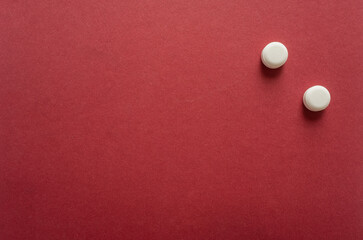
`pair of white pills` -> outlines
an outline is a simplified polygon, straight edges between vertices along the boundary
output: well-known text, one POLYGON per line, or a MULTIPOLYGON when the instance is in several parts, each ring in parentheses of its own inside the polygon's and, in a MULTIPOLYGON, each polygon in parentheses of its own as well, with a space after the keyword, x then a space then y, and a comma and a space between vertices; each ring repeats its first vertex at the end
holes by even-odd
MULTIPOLYGON (((264 46, 266 47, 262 50, 261 57, 262 62, 265 66, 271 69, 276 69, 284 65, 288 58, 288 52, 286 47, 282 43, 278 42, 272 42, 264 46)), ((321 111, 327 108, 330 102, 331 98, 329 91, 325 87, 317 85, 306 90, 303 96, 303 102, 306 108, 310 110, 315 112, 317 111, 321 111)))

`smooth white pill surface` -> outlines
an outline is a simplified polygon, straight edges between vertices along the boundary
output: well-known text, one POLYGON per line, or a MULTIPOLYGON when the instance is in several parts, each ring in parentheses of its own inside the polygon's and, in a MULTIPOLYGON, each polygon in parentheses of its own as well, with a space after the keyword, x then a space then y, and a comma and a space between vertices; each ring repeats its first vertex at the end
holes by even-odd
POLYGON ((321 111, 327 108, 330 102, 331 98, 329 91, 324 87, 322 86, 317 85, 312 87, 311 87, 305 91, 303 98, 303 102, 306 108, 310 110, 315 112, 317 111, 321 111))
POLYGON ((278 42, 272 42, 267 45, 266 45, 262 51, 261 55, 261 59, 264 65, 269 68, 274 69, 278 68, 285 64, 288 58, 288 53, 287 49, 282 43, 278 42))

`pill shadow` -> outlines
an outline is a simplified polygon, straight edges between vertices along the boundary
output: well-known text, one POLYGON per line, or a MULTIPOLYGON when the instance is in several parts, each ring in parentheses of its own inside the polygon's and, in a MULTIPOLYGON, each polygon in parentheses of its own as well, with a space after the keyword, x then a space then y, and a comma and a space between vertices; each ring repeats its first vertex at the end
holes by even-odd
POLYGON ((302 112, 305 119, 309 121, 317 121, 323 117, 325 111, 314 112, 309 110, 304 106, 303 101, 301 106, 302 108, 302 112))
POLYGON ((273 78, 278 78, 276 77, 280 76, 283 71, 283 66, 279 68, 275 69, 271 69, 266 67, 262 62, 261 60, 260 62, 260 70, 261 68, 262 75, 264 78, 269 80, 273 78))

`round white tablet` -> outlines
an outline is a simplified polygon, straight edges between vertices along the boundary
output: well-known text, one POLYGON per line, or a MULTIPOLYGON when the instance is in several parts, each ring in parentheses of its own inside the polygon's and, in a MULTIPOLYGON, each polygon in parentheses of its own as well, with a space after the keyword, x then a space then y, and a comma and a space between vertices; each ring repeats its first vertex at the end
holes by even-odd
POLYGON ((287 49, 282 43, 278 42, 272 42, 267 45, 266 45, 262 51, 261 55, 261 59, 264 65, 269 68, 271 69, 275 69, 280 67, 285 64, 288 58, 288 53, 287 49))
POLYGON ((312 87, 311 87, 305 91, 303 98, 303 102, 306 108, 314 112, 323 110, 328 107, 329 103, 330 103, 331 97, 329 92, 326 88, 322 86, 317 85, 312 87))

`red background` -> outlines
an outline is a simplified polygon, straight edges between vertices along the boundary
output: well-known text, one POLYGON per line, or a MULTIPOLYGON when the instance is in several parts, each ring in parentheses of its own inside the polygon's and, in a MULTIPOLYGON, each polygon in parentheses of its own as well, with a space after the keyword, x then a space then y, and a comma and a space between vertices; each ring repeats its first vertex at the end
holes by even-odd
POLYGON ((297 1, 178 0, 112 1, 86 0, 51 1, 1 0, 0 8, 0 239, 4 240, 175 239, 197 240, 210 239, 318 239, 341 240, 362 239, 363 214, 362 123, 362 1, 355 0, 297 1), (267 70, 260 64, 260 54, 263 47, 271 41, 282 41, 289 49, 289 59, 281 70, 267 70), (331 105, 323 113, 312 113, 303 109, 302 96, 306 89, 317 84, 327 87, 332 95, 331 105))

